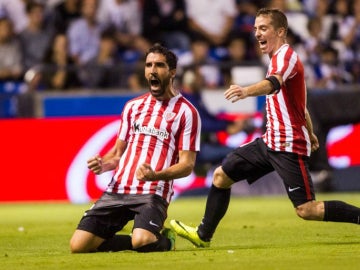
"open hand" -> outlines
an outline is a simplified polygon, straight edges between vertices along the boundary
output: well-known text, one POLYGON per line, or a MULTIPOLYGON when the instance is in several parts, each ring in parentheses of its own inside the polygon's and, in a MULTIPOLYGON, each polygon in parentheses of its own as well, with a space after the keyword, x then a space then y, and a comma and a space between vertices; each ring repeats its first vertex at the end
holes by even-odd
POLYGON ((236 85, 231 85, 224 93, 225 98, 228 100, 232 101, 232 103, 233 103, 241 99, 243 99, 247 97, 247 94, 246 89, 240 86, 236 85))

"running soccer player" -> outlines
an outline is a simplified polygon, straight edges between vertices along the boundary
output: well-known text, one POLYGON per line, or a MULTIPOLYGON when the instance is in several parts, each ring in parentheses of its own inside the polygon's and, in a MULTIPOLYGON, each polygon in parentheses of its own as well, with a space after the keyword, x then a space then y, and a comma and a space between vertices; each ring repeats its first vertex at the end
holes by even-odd
POLYGON ((88 168, 97 174, 115 169, 115 173, 106 190, 101 197, 90 209, 85 212, 70 241, 70 249, 72 253, 81 253, 101 251, 109 251, 132 250, 140 252, 165 251, 174 249, 176 234, 167 228, 163 229, 164 222, 167 217, 167 209, 173 193, 173 179, 180 178, 187 176, 192 172, 199 149, 201 124, 198 112, 193 105, 180 94, 173 86, 173 81, 176 74, 177 58, 174 53, 159 45, 155 45, 146 53, 145 76, 149 86, 149 92, 126 103, 121 116, 121 121, 115 146, 105 156, 96 155, 88 160, 88 168), (132 235, 116 235, 130 220, 134 220, 132 235))
POLYGON ((176 220, 171 220, 170 224, 177 234, 189 240, 197 247, 208 247, 218 225, 225 214, 229 204, 232 184, 245 179, 251 184, 263 176, 275 170, 282 178, 289 198, 292 202, 298 216, 306 220, 360 223, 360 209, 341 201, 316 201, 308 164, 311 151, 315 151, 319 146, 317 138, 313 132, 312 123, 306 105, 306 90, 303 66, 297 54, 286 42, 286 37, 288 26, 287 18, 280 10, 263 8, 257 12, 254 28, 255 36, 263 53, 269 55, 270 61, 265 79, 247 87, 232 85, 224 93, 226 99, 235 102, 241 99, 262 95, 266 95, 266 107, 267 121, 266 130, 262 137, 235 149, 224 159, 221 166, 216 169, 213 176, 213 183, 209 192, 203 218, 199 226, 195 228, 176 220))

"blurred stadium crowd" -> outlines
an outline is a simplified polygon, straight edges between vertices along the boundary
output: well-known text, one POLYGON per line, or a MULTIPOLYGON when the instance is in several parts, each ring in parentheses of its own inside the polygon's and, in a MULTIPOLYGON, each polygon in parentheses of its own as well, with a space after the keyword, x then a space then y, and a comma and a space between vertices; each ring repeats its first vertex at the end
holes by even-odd
POLYGON ((235 81, 233 69, 240 66, 254 65, 265 68, 267 59, 260 54, 252 32, 256 12, 259 7, 269 6, 278 8, 286 12, 289 22, 288 42, 294 46, 305 65, 308 88, 317 88, 331 90, 343 86, 353 86, 360 82, 360 0, 195 0, 21 0, 0 0, 0 80, 2 85, 7 82, 25 82, 29 90, 42 91, 85 89, 118 89, 135 92, 144 90, 143 71, 143 57, 145 52, 152 43, 159 42, 174 50, 179 58, 178 83, 184 87, 192 83, 195 78, 200 79, 202 88, 209 89, 224 87, 235 81))

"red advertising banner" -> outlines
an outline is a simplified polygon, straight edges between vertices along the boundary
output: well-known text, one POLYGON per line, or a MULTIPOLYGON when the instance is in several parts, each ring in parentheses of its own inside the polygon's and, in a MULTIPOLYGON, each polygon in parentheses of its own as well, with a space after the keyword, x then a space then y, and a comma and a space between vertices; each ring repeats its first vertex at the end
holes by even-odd
MULTIPOLYGON (((97 153, 103 154, 109 150, 114 143, 119 123, 117 117, 79 117, 75 118, 18 119, 12 120, 0 120, 0 129, 1 133, 0 146, 1 151, 0 160, 1 175, 0 186, 0 201, 4 202, 15 201, 64 200, 76 203, 85 203, 98 197, 105 188, 111 177, 112 171, 99 176, 95 175, 88 170, 86 164, 87 159, 97 153)), ((347 126, 345 131, 332 135, 328 148, 331 160, 340 161, 343 167, 360 164, 360 154, 356 147, 360 133, 360 125, 347 126)), ((205 179, 192 175, 186 178, 175 181, 175 188, 176 196, 187 190, 206 186, 205 179)))
MULTIPOLYGON (((0 182, 0 201, 64 200, 76 203, 85 203, 98 197, 106 187, 112 176, 112 172, 108 172, 101 175, 95 175, 87 169, 87 159, 97 153, 105 154, 114 144, 119 124, 118 117, 81 117, 79 118, 58 118, 11 120, 0 120, 1 139, 0 144, 1 153, 0 160, 2 174, 0 182)), ((177 194, 191 187, 204 186, 204 180, 193 175, 182 180, 176 188, 177 194)))
POLYGON ((116 133, 111 131, 107 138, 100 138, 94 142, 98 133, 112 123, 116 125, 115 118, 107 117, 103 118, 40 119, 18 120, 0 120, 2 154, 0 160, 2 171, 0 195, 0 201, 35 200, 67 200, 72 196, 76 198, 74 194, 78 193, 80 197, 85 197, 84 192, 89 196, 96 195, 101 191, 92 184, 92 180, 86 167, 86 159, 99 150, 105 149, 116 133), (79 183, 76 187, 72 182, 79 183), (67 190, 73 188, 78 190, 67 190))

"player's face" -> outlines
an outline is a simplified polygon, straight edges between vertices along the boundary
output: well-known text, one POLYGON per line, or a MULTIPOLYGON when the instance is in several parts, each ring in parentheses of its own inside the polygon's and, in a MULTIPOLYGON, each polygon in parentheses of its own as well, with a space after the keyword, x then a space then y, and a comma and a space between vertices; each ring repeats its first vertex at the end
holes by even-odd
POLYGON ((271 57, 276 51, 284 42, 284 29, 276 30, 271 23, 271 18, 272 17, 268 16, 261 15, 255 18, 254 31, 256 39, 258 40, 260 49, 262 53, 267 54, 271 57))
POLYGON ((149 53, 146 59, 145 66, 145 77, 148 82, 150 91, 153 96, 157 99, 162 100, 170 98, 171 90, 171 84, 173 73, 169 68, 168 64, 166 63, 166 59, 164 55, 159 53, 149 53))

